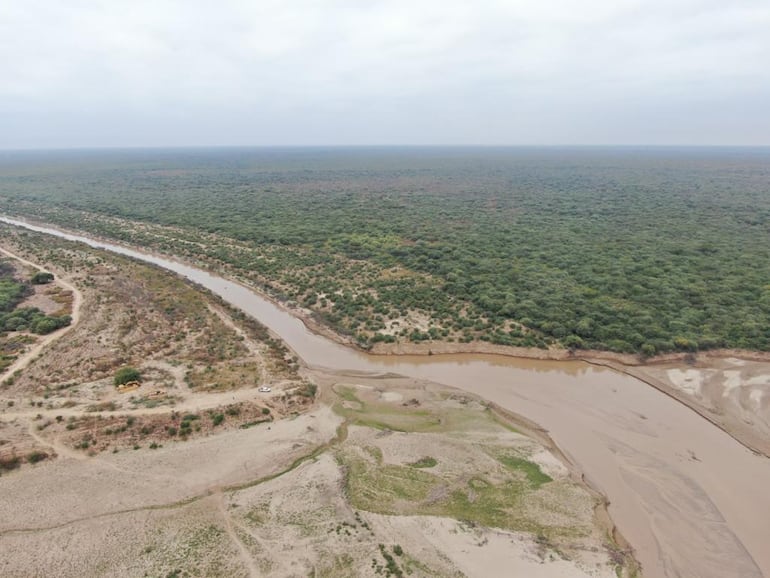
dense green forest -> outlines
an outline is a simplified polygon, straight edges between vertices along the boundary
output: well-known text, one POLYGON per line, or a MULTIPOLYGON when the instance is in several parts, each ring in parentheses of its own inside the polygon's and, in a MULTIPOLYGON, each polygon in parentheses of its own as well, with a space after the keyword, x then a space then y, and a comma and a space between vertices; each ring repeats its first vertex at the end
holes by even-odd
POLYGON ((32 153, 8 153, 0 159, 0 212, 25 215, 214 263, 254 280, 284 299, 296 301, 342 332, 356 336, 363 346, 378 341, 442 339, 544 347, 550 345, 644 353, 729 347, 770 350, 770 149, 413 149, 241 149, 32 153), (406 320, 414 310, 429 318, 422 326, 406 320), (123 220, 142 221, 144 227, 130 227, 123 220))

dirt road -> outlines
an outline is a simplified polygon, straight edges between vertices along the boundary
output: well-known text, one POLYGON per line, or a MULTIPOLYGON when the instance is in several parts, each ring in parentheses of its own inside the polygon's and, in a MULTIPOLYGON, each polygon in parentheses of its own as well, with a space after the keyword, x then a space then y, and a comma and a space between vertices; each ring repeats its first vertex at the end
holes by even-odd
MULTIPOLYGON (((71 316, 72 320, 70 325, 57 330, 45 336, 26 352, 18 357, 0 376, 0 382, 11 376, 14 372, 22 370, 27 367, 32 360, 39 355, 41 351, 51 343, 59 339, 70 331, 76 326, 80 319, 81 306, 83 297, 81 292, 72 284, 58 276, 53 282, 63 288, 71 292, 73 296, 72 309, 71 316)), ((39 271, 43 271, 44 267, 25 259, 1 247, 0 252, 5 255, 39 271)))

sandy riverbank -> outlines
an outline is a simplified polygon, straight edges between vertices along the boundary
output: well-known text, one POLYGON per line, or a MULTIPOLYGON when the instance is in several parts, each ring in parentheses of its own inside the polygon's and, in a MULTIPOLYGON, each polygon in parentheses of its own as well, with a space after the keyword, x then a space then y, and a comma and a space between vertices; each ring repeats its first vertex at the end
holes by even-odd
POLYGON ((375 356, 393 357, 404 356, 449 356, 467 354, 498 355, 512 358, 551 361, 581 361, 603 366, 639 379, 690 408, 754 452, 770 457, 770 352, 728 349, 712 350, 695 354, 679 352, 645 358, 635 355, 596 350, 581 350, 525 348, 497 345, 481 341, 468 343, 440 342, 377 344, 370 350, 361 349, 356 343, 326 326, 319 324, 308 310, 290 308, 277 301, 278 306, 302 320, 310 331, 344 345, 375 356), (693 378, 698 384, 706 378, 710 381, 707 388, 694 390, 689 384, 693 378))

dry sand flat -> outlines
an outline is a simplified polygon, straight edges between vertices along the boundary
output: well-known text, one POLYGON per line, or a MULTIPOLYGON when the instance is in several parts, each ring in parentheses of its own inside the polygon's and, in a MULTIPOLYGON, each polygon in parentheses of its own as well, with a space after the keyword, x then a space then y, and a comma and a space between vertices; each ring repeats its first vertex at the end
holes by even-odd
POLYGON ((187 506, 166 510, 143 510, 90 519, 60 527, 33 533, 3 535, 0 539, 0 552, 4 553, 0 565, 0 574, 13 577, 40 576, 53 576, 67 578, 127 576, 134 577, 157 576, 163 578, 180 568, 196 568, 196 573, 187 575, 248 577, 236 545, 228 537, 216 505, 216 497, 212 496, 187 506))
POLYGON ((157 450, 124 451, 116 454, 105 454, 85 460, 61 459, 51 463, 34 466, 0 478, 0 509, 4 514, 0 521, 0 536, 63 525, 129 510, 139 510, 166 505, 196 497, 218 487, 224 487, 276 473, 293 460, 332 438, 340 420, 327 408, 305 415, 246 430, 233 430, 214 436, 177 443, 170 443, 157 450))
POLYGON ((452 562, 466 576, 508 576, 534 578, 616 578, 614 571, 605 564, 598 553, 594 567, 584 569, 567 560, 558 558, 552 552, 545 562, 537 544, 529 535, 517 533, 473 527, 455 520, 429 516, 389 516, 369 515, 379 527, 386 528, 403 542, 414 544, 426 543, 452 562))
POLYGON ((65 459, 29 468, 0 478, 0 509, 4 514, 0 526, 0 576, 165 576, 178 568, 192 569, 191 576, 248 576, 251 560, 242 558, 238 541, 231 538, 221 511, 221 489, 229 484, 244 484, 278 472, 333 436, 340 420, 326 407, 310 414, 280 421, 268 427, 238 430, 153 451, 145 450, 82 460, 65 459))
MULTIPOLYGON (((389 433, 366 427, 352 427, 339 444, 277 477, 258 481, 286 469, 297 457, 304 456, 334 437, 341 419, 323 405, 308 414, 248 430, 237 430, 156 450, 129 451, 81 460, 65 459, 29 468, 0 479, 0 509, 6 514, 0 522, 0 574, 9 576, 50 575, 54 568, 57 576, 166 576, 177 570, 184 576, 382 576, 390 555, 398 567, 414 576, 505 576, 512 567, 529 576, 578 578, 615 576, 600 528, 593 527, 592 496, 569 480, 567 469, 535 443, 488 420, 468 423, 465 435, 389 433), (478 473, 479 456, 468 450, 502 445, 533 455, 554 478, 549 506, 561 505, 555 511, 535 509, 528 514, 557 528, 574 528, 565 538, 538 542, 532 534, 494 530, 437 517, 379 515, 354 508, 345 490, 347 470, 336 454, 380 446, 386 464, 406 464, 428 452, 436 455, 444 476, 468 481, 463 471, 478 473), (567 499, 560 491, 574 492, 567 499), (573 509, 582 500, 583 509, 573 509)), ((411 399, 422 396, 402 379, 400 394, 411 399)), ((452 411, 465 405, 449 399, 446 406, 452 411)))
MULTIPOLYGON (((600 528, 594 527, 592 495, 569 479, 567 469, 534 442, 493 422, 477 407, 467 412, 476 414, 475 420, 463 421, 464 433, 408 433, 350 425, 344 440, 331 451, 277 479, 230 494, 226 505, 236 532, 262 574, 274 576, 385 576, 386 554, 390 555, 400 570, 412 576, 562 576, 571 578, 616 576, 600 528), (528 514, 557 528, 566 524, 568 537, 538 542, 532 534, 488 529, 479 525, 441 517, 409 514, 447 497, 432 490, 425 503, 413 500, 410 471, 456 482, 464 489, 472 478, 482 476, 490 464, 484 452, 501 444, 541 460, 555 479, 548 508, 528 514), (428 452, 437 462, 426 470, 413 469, 408 465, 426 456, 428 452), (370 511, 382 509, 400 510, 400 515, 389 515, 370 511), (353 465, 367 459, 372 471, 353 465), (560 491, 574 492, 568 498, 560 491)), ((351 391, 346 392, 346 406, 355 408, 349 418, 394 420, 406 427, 437 407, 452 410, 469 406, 447 398, 434 405, 436 390, 453 397, 456 393, 441 388, 426 393, 424 386, 395 378, 349 380, 341 386, 362 396, 361 402, 350 403, 351 391), (416 414, 400 415, 389 401, 370 412, 369 402, 383 397, 420 402, 416 414)), ((319 377, 333 381, 334 376, 327 374, 319 377)))

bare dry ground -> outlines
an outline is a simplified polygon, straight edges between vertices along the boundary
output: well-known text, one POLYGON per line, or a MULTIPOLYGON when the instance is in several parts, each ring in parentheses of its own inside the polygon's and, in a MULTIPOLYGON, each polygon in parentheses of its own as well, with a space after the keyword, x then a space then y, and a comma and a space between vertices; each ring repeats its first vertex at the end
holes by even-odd
POLYGON ((404 379, 318 375, 324 386, 324 401, 308 413, 246 430, 237 429, 157 449, 100 454, 94 457, 68 456, 0 478, 0 508, 9 514, 0 523, 0 547, 5 553, 0 570, 7 575, 44 575, 55 567, 59 576, 108 575, 135 576, 491 576, 514 570, 526 576, 611 577, 626 561, 596 519, 597 498, 571 478, 566 467, 536 443, 501 423, 477 400, 440 387, 404 379))
POLYGON ((70 332, 49 344, 31 364, 0 386, 0 453, 20 459, 0 476, 0 575, 115 576, 488 576, 506 574, 572 577, 630 575, 635 567, 630 555, 613 542, 601 499, 541 444, 522 434, 480 400, 445 387, 397 377, 319 373, 298 367, 291 354, 263 329, 204 292, 161 270, 77 245, 7 229, 2 244, 70 280, 83 294, 80 319, 70 332), (116 370, 130 364, 141 371, 139 388, 119 394, 112 382, 116 370))

